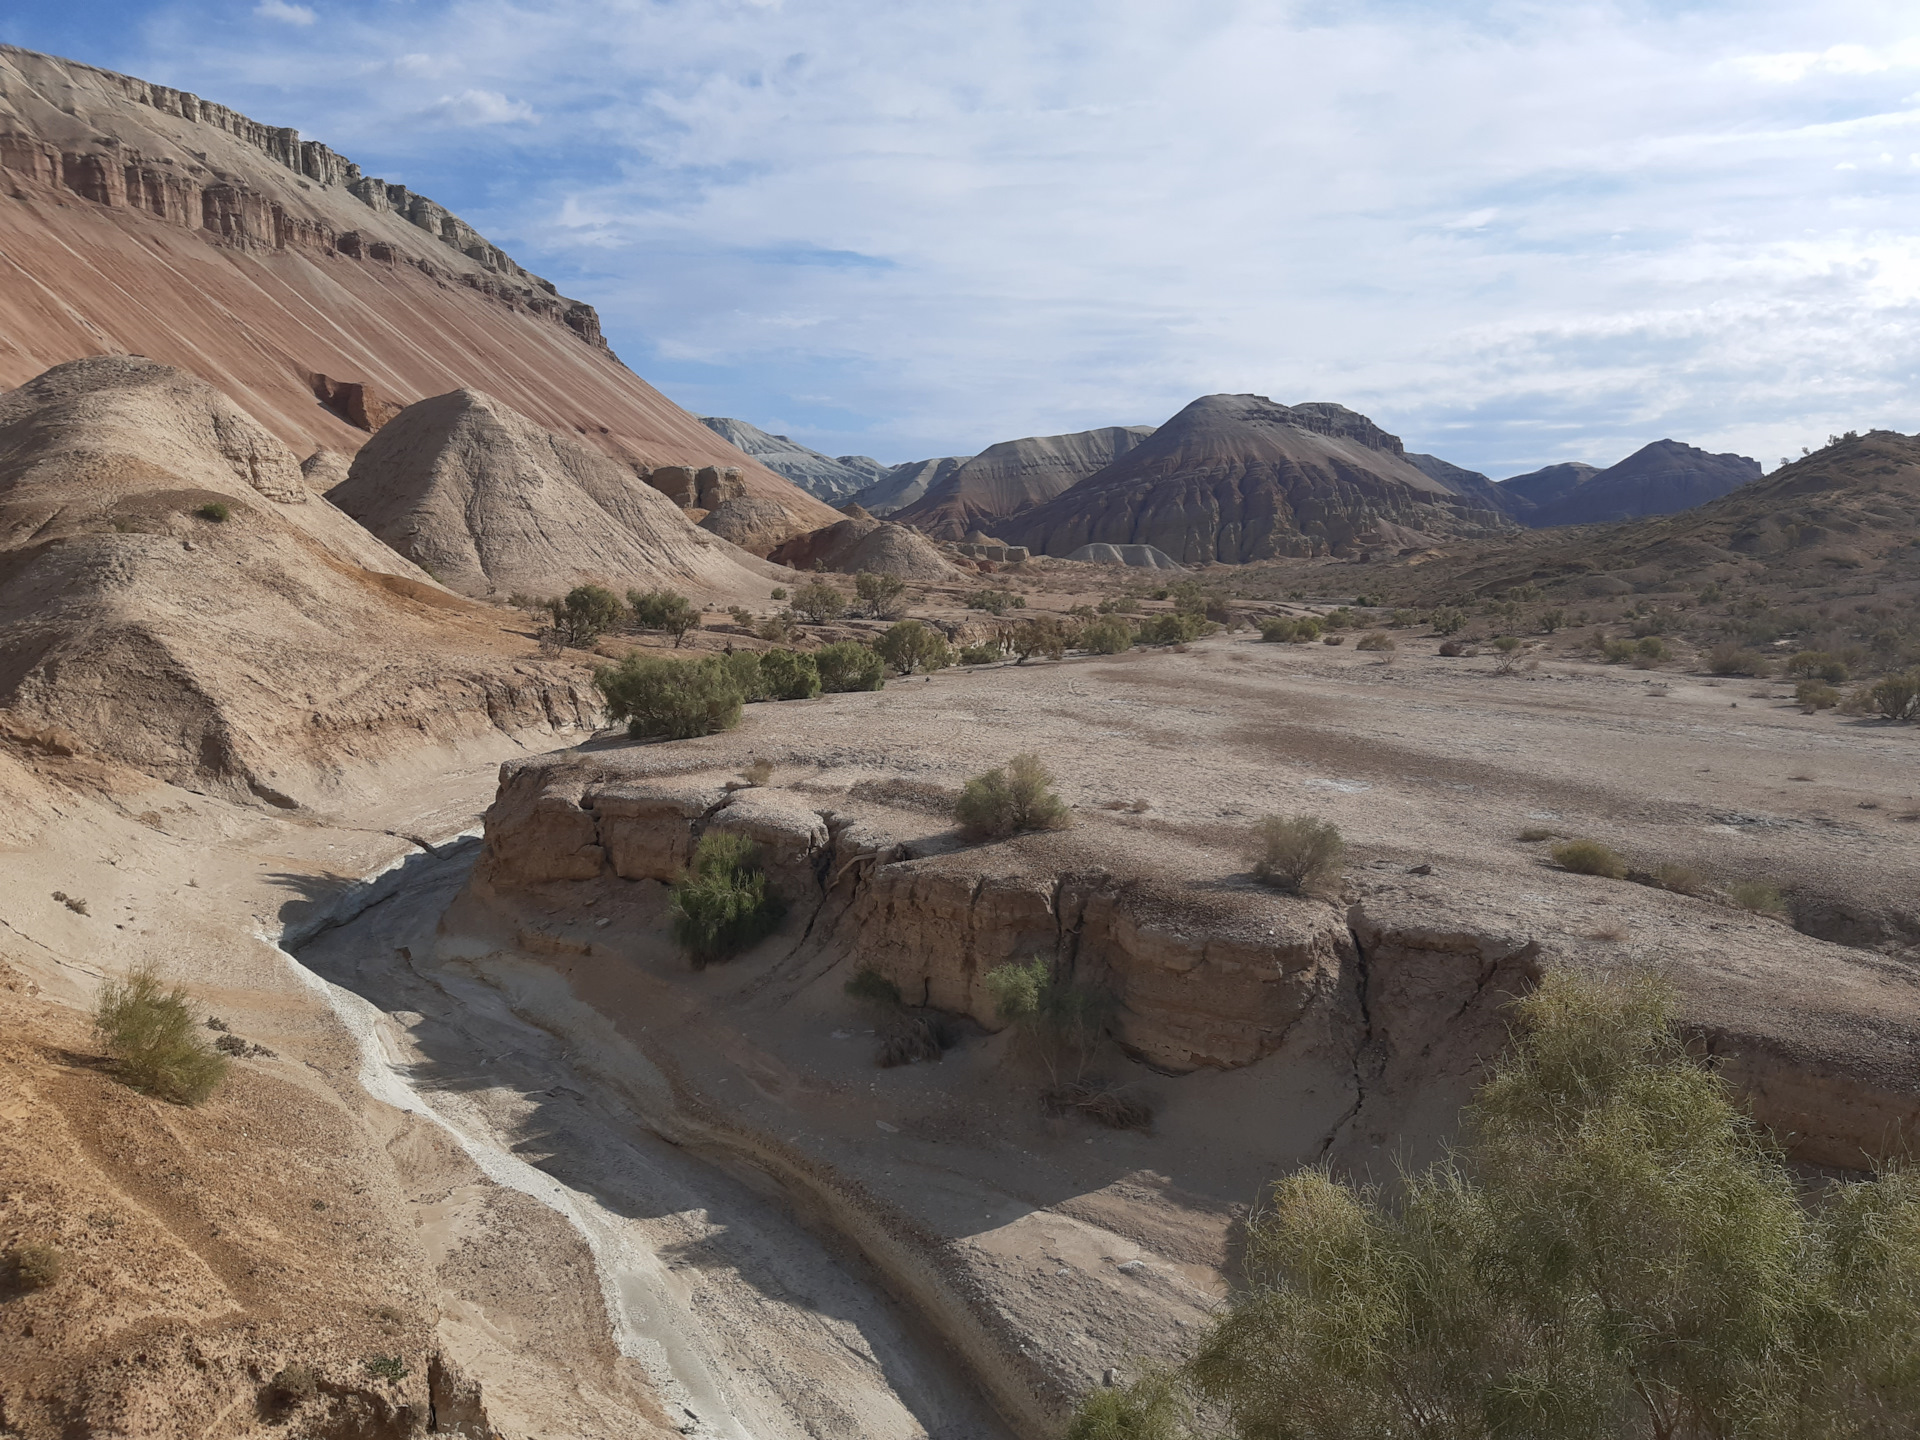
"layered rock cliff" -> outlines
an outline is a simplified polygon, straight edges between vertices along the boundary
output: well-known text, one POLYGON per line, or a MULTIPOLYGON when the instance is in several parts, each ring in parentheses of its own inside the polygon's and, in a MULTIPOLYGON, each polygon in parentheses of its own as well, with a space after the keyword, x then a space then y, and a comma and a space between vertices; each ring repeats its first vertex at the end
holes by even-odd
POLYGON ((1405 458, 1401 442, 1365 417, 1338 405, 1313 403, 1289 407, 1255 395, 1213 395, 1191 403, 1138 447, 1048 502, 1002 525, 1000 539, 1062 557, 1087 544, 1150 544, 1183 563, 1237 563, 1283 556, 1309 556, 1406 547, 1452 536, 1485 535, 1511 529, 1511 522, 1427 475, 1405 458))
POLYGON ((374 426, 327 402, 342 385, 363 385, 394 406, 466 386, 481 386, 539 424, 638 464, 740 465, 750 492, 779 504, 797 530, 832 522, 829 509, 741 454, 634 375, 607 349, 593 307, 563 296, 435 201, 367 174, 328 147, 181 91, 13 47, 0 47, 0 385, 17 385, 55 364, 85 355, 132 352, 178 365, 215 385, 301 455, 321 447, 352 452, 374 426))

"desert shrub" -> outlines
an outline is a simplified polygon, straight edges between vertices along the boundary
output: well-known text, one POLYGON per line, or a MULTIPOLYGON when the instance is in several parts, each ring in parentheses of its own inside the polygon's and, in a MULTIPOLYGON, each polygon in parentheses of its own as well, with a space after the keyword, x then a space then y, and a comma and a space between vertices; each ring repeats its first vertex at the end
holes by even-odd
POLYGON ((708 831, 697 844, 690 867, 672 887, 672 933, 696 969, 740 953, 774 931, 784 915, 784 906, 769 887, 757 847, 747 836, 729 832, 708 831))
POLYGON ((1094 1389, 1075 1409, 1061 1440, 1188 1440, 1187 1418, 1191 1409, 1175 1372, 1156 1369, 1123 1387, 1094 1389))
POLYGON ((884 685, 884 662, 871 648, 854 641, 842 641, 822 647, 812 654, 823 691, 829 693, 880 690, 884 685))
POLYGON ((1843 683, 1851 677, 1849 667, 1843 659, 1828 652, 1807 650, 1795 653, 1784 665, 1785 674, 1798 678, 1823 681, 1831 685, 1843 683))
POLYGON ((1069 808, 1053 790, 1054 779, 1035 754, 1027 753, 1014 756, 1005 767, 994 769, 966 781, 955 805, 955 818, 964 832, 976 839, 1002 838, 1020 832, 1066 828, 1072 819, 1069 808))
POLYGON ((1326 613, 1320 617, 1324 626, 1329 629, 1342 629, 1354 628, 1357 622, 1350 608, 1342 605, 1326 613))
POLYGON ((1123 596, 1103 600, 1096 606, 1096 613, 1103 615, 1111 614, 1124 615, 1132 615, 1138 613, 1140 607, 1137 599, 1131 596, 1123 596))
POLYGON ((26 1241, 11 1248, 6 1255, 6 1269, 11 1272, 13 1284, 23 1291, 34 1291, 48 1288, 57 1282, 64 1273, 66 1264, 63 1252, 50 1242, 26 1241))
POLYGON ((363 1362, 367 1371, 376 1378, 397 1385, 402 1383, 410 1373, 401 1355, 391 1355, 389 1356, 375 1356, 367 1359, 363 1362))
POLYGON ((1264 617, 1257 622, 1262 643, 1309 643, 1321 637, 1322 627, 1318 621, 1309 617, 1264 617))
POLYGON ((728 608, 728 614, 735 624, 751 633, 755 629, 756 621, 753 612, 745 607, 735 605, 728 608))
POLYGON ((1089 1070, 1106 1043, 1106 1033, 1114 1008, 1113 996, 1101 988, 1074 980, 1036 956, 1024 962, 1008 962, 988 972, 982 979, 1001 1020, 1016 1030, 1021 1046, 1045 1065, 1049 1079, 1040 1096, 1042 1108, 1052 1114, 1077 1113, 1111 1128, 1142 1128, 1151 1121, 1151 1108, 1122 1088, 1110 1085, 1089 1070))
POLYGON ((856 597, 868 615, 877 618, 894 618, 902 607, 906 581, 896 576, 861 571, 855 578, 856 597))
POLYGON ((602 587, 591 585, 574 587, 564 598, 550 601, 548 607, 554 633, 562 644, 579 648, 589 647, 602 635, 619 628, 627 622, 627 611, 617 596, 602 587))
POLYGON ((1608 639, 1601 637, 1598 646, 1600 655, 1604 663, 1611 664, 1623 663, 1632 659, 1636 652, 1635 642, 1627 639, 1608 639))
POLYGON ((1465 612, 1459 608, 1450 606, 1439 608, 1433 611, 1429 618, 1432 628, 1442 636, 1452 636, 1465 627, 1467 620, 1465 612))
POLYGON ((1172 602, 1176 613, 1205 615, 1211 597, 1203 584, 1197 579, 1190 578, 1178 582, 1168 587, 1167 596, 1172 602))
POLYGON ((1304 814, 1292 816, 1271 816, 1264 819, 1255 833, 1256 848, 1252 859, 1253 871, 1262 881, 1301 894, 1332 879, 1344 854, 1344 842, 1337 827, 1328 821, 1304 814))
POLYGON ((1809 713, 1838 706, 1841 701, 1841 692, 1831 685, 1819 679, 1802 679, 1796 684, 1795 693, 1796 702, 1809 713))
POLYGON ((229 1061, 201 1041, 182 987, 165 988, 153 967, 142 964, 129 971, 123 979, 105 981, 99 990, 93 1015, 94 1025, 115 1060, 118 1075, 130 1085, 173 1103, 192 1105, 205 1100, 226 1076, 229 1061))
POLYGON ((214 523, 224 523, 229 517, 231 512, 229 506, 223 502, 215 502, 204 503, 193 512, 199 517, 214 523))
POLYGON ((1080 638, 1081 647, 1094 654, 1117 654, 1132 648, 1134 641, 1134 630, 1130 623, 1118 617, 1109 617, 1095 620, 1082 628, 1080 638))
POLYGON ((1339 646, 1345 643, 1345 635, 1338 633, 1328 633, 1322 637, 1322 644, 1329 646, 1339 646))
POLYGON ((815 579, 799 589, 791 599, 791 608, 794 613, 812 623, 823 624, 841 618, 847 609, 845 597, 836 587, 822 579, 815 579))
POLYGON ((751 787, 762 787, 768 784, 775 770, 773 763, 765 758, 756 758, 742 768, 741 777, 745 784, 751 787))
POLYGON ((1515 636, 1501 636, 1493 639, 1492 644, 1498 656, 1495 666, 1495 674, 1511 674, 1518 663, 1522 649, 1522 642, 1515 636))
POLYGON ((1554 838, 1558 832, 1548 828, 1540 827, 1529 827, 1519 832, 1515 839, 1523 843, 1536 843, 1554 838))
POLYGON ((772 698, 761 666, 761 654, 751 651, 735 651, 720 658, 730 678, 738 689, 743 703, 759 703, 772 698))
POLYGON ((882 660, 904 676, 917 670, 931 672, 945 668, 952 663, 952 651, 945 637, 937 630, 917 620, 902 620, 891 626, 875 643, 874 649, 882 660))
POLYGON ((995 663, 1003 659, 1005 654, 1003 641, 995 639, 964 647, 958 653, 956 663, 967 666, 995 663))
POLYGON ((1153 616, 1143 622, 1137 636, 1137 643, 1144 646, 1161 646, 1187 643, 1214 632, 1218 627, 1201 614, 1174 612, 1153 616))
POLYGON ((869 968, 862 968, 843 985, 843 991, 853 1000, 890 1010, 902 1006, 902 995, 897 983, 869 968))
POLYGON ((1915 718, 1920 712, 1920 670, 1912 673, 1887 676, 1872 687, 1869 696, 1874 712, 1889 720, 1905 720, 1915 718))
POLYGON ((969 597, 966 603, 969 609, 979 609, 996 616, 1005 614, 1008 610, 1025 607, 1025 598, 1008 590, 988 588, 980 591, 969 597))
MULTIPOLYGON (((1666 988, 1642 975, 1607 981, 1555 971, 1514 1008, 1516 1038, 1466 1110, 1463 1141, 1440 1162, 1382 1189, 1347 1186, 1319 1167, 1277 1181, 1247 1222, 1242 1284, 1231 1293, 1184 1372, 1239 1440, 1351 1440, 1448 1436, 1456 1440, 1702 1440, 1706 1437, 1880 1437, 1902 1433, 1920 1407, 1920 1315, 1910 1279, 1920 1266, 1920 1185, 1905 1167, 1830 1188, 1817 1206, 1802 1203, 1795 1178, 1719 1077, 1688 1055, 1666 988)), ((1112 1402, 1094 1396, 1082 1414, 1112 1414, 1112 1402)))
POLYGON ((813 698, 821 693, 823 686, 814 656, 794 650, 773 650, 760 656, 759 670, 769 698, 776 700, 801 700, 813 698))
POLYGON ((1544 633, 1551 634, 1555 633, 1567 623, 1566 612, 1562 609, 1556 608, 1544 611, 1537 617, 1540 627, 1544 633))
POLYGON ((1397 647, 1393 639, 1383 632, 1375 631, 1364 634, 1356 644, 1355 649, 1365 651, 1388 652, 1394 651, 1397 647))
POLYGON ((881 1026, 874 1062, 880 1068, 893 1068, 916 1063, 940 1060, 952 1041, 952 1032, 941 1017, 900 1013, 881 1026))
POLYGON ((1477 654, 1477 648, 1457 638, 1450 638, 1442 642, 1438 648, 1437 652, 1440 656, 1452 658, 1477 654))
POLYGON ((1725 676, 1742 675, 1764 678, 1770 671, 1770 662, 1758 653, 1733 643, 1726 643, 1714 647, 1708 654, 1708 667, 1711 673, 1725 676))
POLYGON ((709 656, 698 660, 674 660, 632 651, 616 665, 596 667, 593 682, 606 699, 611 719, 627 721, 629 734, 635 738, 687 739, 731 729, 739 723, 745 693, 731 665, 738 657, 709 656))
POLYGON ((1019 665, 1036 656, 1054 659, 1062 658, 1073 636, 1065 624, 1056 617, 1041 615, 1020 622, 1014 626, 1007 639, 1019 665))
POLYGON ((1776 916, 1784 916, 1789 913, 1789 905, 1777 887, 1767 881, 1743 881, 1730 886, 1728 893, 1736 907, 1758 914, 1776 916))
POLYGON ((1633 664, 1638 668, 1647 669, 1672 658, 1673 651, 1664 640, 1657 636, 1651 635, 1638 639, 1633 648, 1634 655, 1633 664))
POLYGON ((1681 862, 1663 862, 1655 867, 1651 874, 1651 878, 1657 887, 1672 892, 1697 897, 1710 886, 1706 876, 1693 867, 1681 862))
POLYGON ((758 638, 773 644, 790 644, 799 632, 797 621, 791 611, 782 611, 761 622, 756 631, 758 638))
MULTIPOLYGON (((640 629, 661 631, 673 635, 677 649, 686 633, 700 624, 700 615, 686 596, 667 589, 654 589, 643 592, 629 590, 627 598, 634 622, 640 629)), ((752 622, 749 614, 744 624, 752 622)))
POLYGON ((1554 845, 1550 852, 1555 863, 1571 873, 1594 875, 1615 879, 1624 878, 1627 872, 1626 862, 1618 853, 1600 842, 1588 839, 1573 839, 1554 845))

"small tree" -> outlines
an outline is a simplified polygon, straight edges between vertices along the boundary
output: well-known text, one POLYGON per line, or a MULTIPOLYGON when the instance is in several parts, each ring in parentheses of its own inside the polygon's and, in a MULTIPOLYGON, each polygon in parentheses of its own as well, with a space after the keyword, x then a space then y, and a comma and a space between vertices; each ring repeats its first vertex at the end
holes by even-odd
POLYGON ((937 671, 952 663, 952 653, 946 639, 937 631, 917 620, 903 620, 890 627, 875 644, 875 650, 883 661, 901 674, 908 675, 918 670, 937 671))
POLYGON ((845 598, 839 589, 823 579, 814 579, 797 591, 790 602, 793 613, 812 623, 823 624, 839 619, 845 613, 847 606, 845 598))
POLYGON ((955 807, 956 818, 964 832, 977 839, 1002 838, 1020 832, 1066 828, 1071 822, 1071 811, 1053 790, 1054 778, 1034 753, 1016 755, 1007 765, 966 781, 955 807))
POLYGON ((1292 816, 1270 816, 1263 820, 1256 833, 1257 843, 1252 866, 1257 877, 1272 885, 1299 894, 1328 882, 1335 874, 1346 849, 1338 828, 1330 822, 1304 814, 1292 816))
POLYGON ((813 656, 795 650, 774 650, 761 655, 759 668, 763 683, 771 700, 809 700, 822 692, 822 682, 813 656))
POLYGON ((1144 1127, 1151 1119, 1150 1107, 1088 1073, 1104 1046, 1115 1005, 1112 995, 1103 989, 1075 980, 1038 956, 1025 961, 1002 964, 981 977, 1001 1020, 1016 1030, 1022 1047, 1035 1056, 1047 1070, 1048 1082, 1041 1095, 1043 1105, 1053 1112, 1074 1111, 1113 1128, 1144 1127))
POLYGON ((700 615, 686 596, 667 589, 655 589, 644 592, 628 591, 628 600, 636 625, 641 629, 662 631, 673 635, 676 649, 680 646, 686 633, 700 625, 700 615))
POLYGON ((885 682, 885 663, 871 648, 856 641, 842 641, 821 647, 813 655, 823 691, 832 693, 881 690, 885 682))
POLYGON ((1517 665, 1522 648, 1522 642, 1515 636, 1501 636, 1493 639, 1492 644, 1498 655, 1495 666, 1495 673, 1503 675, 1512 673, 1517 665))
POLYGON ((1137 643, 1146 646, 1160 646, 1182 644, 1215 632, 1218 628, 1216 624, 1207 620, 1203 614, 1188 612, 1161 613, 1142 623, 1137 636, 1137 643))
POLYGON ((1038 655, 1057 660, 1064 655, 1071 637, 1066 625, 1055 616, 1041 615, 1020 622, 1014 626, 1009 636, 1009 647, 1017 656, 1017 663, 1022 664, 1038 655))
POLYGON ((96 1030, 115 1059, 117 1072, 128 1084, 176 1104, 195 1105, 206 1099, 227 1075, 229 1060, 201 1042, 183 987, 164 987, 154 966, 142 964, 129 971, 123 979, 104 981, 98 993, 93 1017, 96 1030))
POLYGON ((762 669, 760 653, 742 650, 720 657, 729 676, 740 692, 743 703, 759 703, 772 698, 762 669))
POLYGON ((856 596, 868 615, 877 618, 895 618, 903 606, 905 581, 896 576, 861 571, 855 578, 856 596))
POLYGON ((1442 636, 1453 636, 1466 626, 1467 618, 1463 610, 1457 607, 1448 606, 1439 608, 1432 612, 1430 620, 1433 629, 1442 636))
POLYGON ((1884 718, 1897 721, 1915 718, 1920 711, 1920 670, 1907 674, 1891 675, 1876 683, 1869 693, 1874 710, 1884 718))
POLYGON ((710 831, 697 843, 691 866, 674 885, 672 895, 672 932, 696 970, 739 953, 774 931, 784 914, 784 905, 769 887, 757 846, 747 837, 738 833, 710 831))
POLYGON ((673 660, 631 651, 615 666, 597 667, 593 681, 606 698, 611 719, 627 721, 629 734, 636 738, 686 739, 731 729, 739 723, 744 698, 740 682, 727 662, 732 657, 712 656, 697 660, 673 660))
POLYGON ((1081 628, 1080 639, 1081 647, 1094 654, 1117 654, 1132 648, 1134 641, 1134 628, 1128 621, 1117 616, 1110 616, 1092 621, 1081 628))
POLYGON ((583 584, 569 592, 564 598, 548 602, 553 629, 562 644, 578 648, 588 648, 602 635, 621 627, 627 621, 627 612, 618 597, 602 587, 583 584))

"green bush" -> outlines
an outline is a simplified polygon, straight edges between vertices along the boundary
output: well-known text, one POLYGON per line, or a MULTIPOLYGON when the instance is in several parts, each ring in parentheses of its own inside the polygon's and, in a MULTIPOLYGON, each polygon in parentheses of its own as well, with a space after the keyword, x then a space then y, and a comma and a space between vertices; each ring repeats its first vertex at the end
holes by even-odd
POLYGON ((1457 607, 1448 606, 1435 609, 1428 618, 1433 629, 1443 636, 1452 636, 1465 627, 1467 620, 1465 612, 1457 607))
POLYGON ((1667 1440, 1891 1437, 1908 1433, 1920 1406, 1920 1300, 1920 1184, 1906 1167, 1889 1167, 1872 1180, 1831 1184, 1814 1204, 1720 1077, 1690 1057, 1667 991, 1644 975, 1609 981, 1553 971, 1515 1007, 1516 1039, 1466 1110, 1464 1138, 1437 1164, 1378 1189, 1349 1187, 1317 1167, 1278 1181, 1246 1223, 1241 1275, 1184 1372, 1238 1440, 1667 1440))
POLYGON ((1737 883, 1730 887, 1729 894, 1736 906, 1757 914, 1785 917, 1790 911, 1788 903, 1776 886, 1766 881, 1747 881, 1737 883))
POLYGON ((1550 852, 1555 863, 1571 873, 1594 875, 1615 879, 1624 878, 1627 872, 1626 862, 1618 853, 1602 843, 1588 839, 1574 839, 1552 846, 1550 852))
POLYGON ((1380 651, 1391 652, 1397 648, 1394 640, 1383 632, 1375 631, 1364 635, 1356 644, 1355 649, 1365 651, 1380 651))
POLYGON ((1708 654, 1708 668, 1712 674, 1724 676, 1741 675, 1763 678, 1770 673, 1770 662, 1759 654, 1736 644, 1726 643, 1714 647, 1708 654))
POLYGON ((65 1272, 66 1265, 64 1253, 53 1244, 28 1240, 15 1246, 6 1253, 6 1268, 11 1271, 13 1283, 20 1289, 29 1292, 48 1288, 57 1282, 65 1272))
POLYGON ((1154 615, 1141 624, 1135 643, 1145 646, 1163 646, 1187 643, 1213 633, 1219 628, 1217 624, 1207 620, 1203 614, 1188 612, 1174 612, 1154 615))
POLYGON ((1256 830, 1256 847, 1252 860, 1254 874, 1264 882, 1295 893, 1305 893, 1334 877, 1345 850, 1343 837, 1335 824, 1310 815, 1267 816, 1256 830))
POLYGON ((1003 838, 1019 832, 1065 828, 1072 822, 1069 808, 1053 791, 1054 780, 1036 754, 1028 753, 1015 756, 1007 765, 966 781, 955 806, 955 817, 963 831, 975 839, 1003 838))
POLYGON ((1608 664, 1617 664, 1631 660, 1636 653, 1636 645, 1634 641, 1623 639, 1607 639, 1603 637, 1599 641, 1599 651, 1604 662, 1608 664))
POLYGON ((1563 609, 1556 608, 1543 611, 1538 617, 1538 622, 1543 632, 1549 634, 1555 633, 1567 624, 1567 615, 1563 609))
POLYGON ((804 700, 819 696, 823 687, 814 656, 794 650, 775 650, 763 654, 760 658, 759 671, 769 698, 775 700, 804 700))
POLYGON ((1016 663, 1023 664, 1029 659, 1037 656, 1054 659, 1062 658, 1074 636, 1065 623, 1053 616, 1041 615, 1020 622, 1013 629, 1008 639, 1010 648, 1017 657, 1016 663))
POLYGON ((740 953, 774 931, 784 915, 784 905, 770 889, 756 845, 747 837, 736 833, 710 831, 698 841, 690 868, 673 886, 671 902, 673 936, 697 969, 740 953))
POLYGON ((573 589, 563 598, 547 602, 554 632, 563 644, 578 648, 589 648, 599 637, 624 625, 628 618, 626 609, 613 593, 599 586, 583 585, 573 589))
POLYGON ((1082 627, 1080 634, 1081 647, 1094 654, 1117 654, 1132 648, 1134 643, 1134 629, 1130 623, 1119 617, 1099 618, 1082 627))
POLYGON ((777 601, 787 600, 788 596, 788 590, 784 587, 775 586, 770 590, 770 599, 777 601))
POLYGON ((965 647, 958 652, 956 663, 963 666, 969 666, 996 663, 1004 659, 1005 653, 1004 644, 998 638, 965 647))
POLYGON ((1795 687, 1795 700, 1809 713, 1838 706, 1841 701, 1841 692, 1831 685, 1819 679, 1801 679, 1795 687))
POLYGON ((1647 669, 1672 658, 1673 652, 1666 642, 1657 636, 1649 635, 1638 640, 1633 646, 1634 662, 1636 668, 1647 669))
POLYGON ((1874 711, 1884 718, 1895 721, 1913 719, 1920 714, 1920 670, 1912 673, 1887 676, 1872 687, 1869 696, 1874 711))
POLYGON ((593 682, 607 700, 610 718, 627 722, 629 734, 635 738, 687 739, 731 729, 739 723, 745 696, 733 665, 739 657, 710 656, 699 659, 675 660, 631 651, 617 665, 596 667, 593 682))
POLYGON ((822 690, 831 693, 881 690, 885 682, 885 666, 880 656, 867 646, 855 641, 842 641, 819 648, 813 655, 822 690))
POLYGON ((214 523, 224 523, 229 517, 231 512, 229 506, 223 502, 209 502, 197 508, 195 514, 199 517, 214 523))
POLYGON ((980 591, 969 597, 966 603, 969 609, 979 609, 996 616, 1002 615, 1011 609, 1026 608, 1025 597, 1006 590, 988 588, 980 591))
POLYGON ((1175 1373, 1159 1368, 1123 1387, 1095 1389, 1086 1396, 1071 1418, 1061 1440, 1187 1440, 1189 1407, 1175 1373))
POLYGON ((1823 681, 1833 686, 1845 682, 1850 678, 1850 668, 1840 657, 1824 651, 1800 651, 1789 658, 1784 667, 1786 674, 1797 678, 1823 681))
POLYGON ((688 631, 700 626, 700 615, 686 596, 666 589, 654 589, 645 592, 628 591, 628 601, 634 622, 640 629, 661 631, 673 635, 677 649, 688 631))
POLYGON ((93 1017, 95 1027, 115 1061, 118 1075, 130 1085, 173 1103, 195 1105, 206 1099, 226 1076, 230 1062, 201 1041, 183 987, 164 988, 154 967, 143 965, 131 969, 123 979, 103 981, 97 997, 93 1017))
POLYGON ((846 599, 839 589, 824 580, 814 579, 796 592, 791 601, 791 609, 799 616, 815 624, 828 623, 844 615, 847 607, 846 599))
POLYGON ((940 632, 918 620, 902 620, 891 626, 875 643, 875 650, 882 660, 901 674, 910 675, 917 670, 931 672, 945 668, 952 663, 952 651, 945 638, 940 632))
POLYGON ((1310 643, 1320 638, 1323 630, 1322 622, 1312 617, 1294 617, 1277 616, 1261 618, 1257 623, 1262 642, 1269 643, 1310 643))
POLYGON ((761 656, 759 652, 741 650, 723 655, 721 661, 728 675, 738 690, 744 703, 758 703, 773 698, 761 669, 761 656))
POLYGON ((906 581, 896 576, 865 572, 860 572, 855 579, 856 596, 868 615, 877 618, 892 618, 898 614, 903 602, 906 581))
POLYGON ((1140 607, 1137 599, 1130 595, 1102 600, 1096 608, 1096 613, 1103 615, 1113 614, 1122 615, 1132 615, 1138 613, 1140 607))

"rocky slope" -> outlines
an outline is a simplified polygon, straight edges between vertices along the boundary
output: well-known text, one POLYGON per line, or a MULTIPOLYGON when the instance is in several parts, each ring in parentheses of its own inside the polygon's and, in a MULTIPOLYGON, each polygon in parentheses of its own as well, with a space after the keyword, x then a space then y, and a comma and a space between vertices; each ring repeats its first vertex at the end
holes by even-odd
POLYGON ((700 417, 702 423, 729 443, 815 497, 838 506, 885 475, 889 468, 866 456, 827 457, 784 436, 771 434, 750 423, 725 417, 700 417))
POLYGON ((1613 466, 1595 472, 1585 466, 1565 465, 1510 479, 1502 484, 1534 500, 1534 508, 1517 513, 1529 526, 1540 527, 1616 521, 1681 512, 1716 499, 1761 476, 1759 462, 1733 454, 1713 454, 1671 439, 1653 442, 1613 466))
POLYGON ((498 731, 591 725, 600 707, 579 665, 538 659, 531 641, 503 628, 501 618, 438 587, 309 490, 293 453, 209 385, 151 360, 101 356, 61 366, 0 398, 0 704, 26 724, 61 729, 92 750, 179 785, 287 806, 325 793, 342 759, 383 760, 432 744, 453 745, 498 731))
POLYGON ((1563 500, 1601 471, 1601 467, 1579 462, 1564 462, 1508 478, 1496 483, 1512 497, 1508 503, 1516 508, 1514 513, 1530 512, 1539 507, 1551 505, 1563 500))
POLYGON ((798 530, 829 522, 828 508, 742 455, 630 372, 606 348, 592 307, 561 296, 432 200, 367 175, 327 147, 180 91, 12 47, 0 47, 0 384, 19 384, 58 362, 95 353, 134 352, 177 365, 215 384, 302 456, 322 445, 351 453, 386 406, 479 384, 547 430, 574 435, 620 459, 645 464, 741 465, 750 491, 782 506, 798 530))
POLYGON ((857 514, 830 526, 792 538, 768 554, 769 562, 805 572, 819 569, 852 574, 866 571, 924 583, 958 580, 959 574, 926 537, 910 527, 857 514))
POLYGON ((360 449, 346 478, 327 497, 377 537, 456 591, 472 595, 559 595, 582 583, 598 583, 623 594, 628 588, 679 588, 730 601, 763 598, 767 585, 762 562, 696 526, 673 501, 629 467, 568 437, 551 434, 489 395, 465 389, 410 405, 360 449))
POLYGON ((1000 522, 1046 502, 1129 452, 1154 432, 1150 426, 1114 427, 1061 435, 1027 438, 994 444, 935 481, 918 500, 889 513, 892 520, 912 526, 937 539, 959 541, 976 531, 993 534, 1000 522))
POLYGON ((873 515, 882 516, 916 503, 932 488, 948 478, 972 457, 952 456, 920 461, 906 462, 891 469, 853 497, 853 501, 873 515))
POLYGON ((1152 544, 1183 564, 1243 562, 1287 555, 1309 556, 1423 545, 1444 537, 1483 534, 1509 529, 1511 522, 1434 480, 1405 458, 1401 441, 1345 407, 1319 403, 1288 407, 1254 395, 1213 395, 1196 400, 1129 453, 1063 494, 1001 526, 1003 540, 1062 557, 1089 543, 1152 544))
POLYGON ((1518 492, 1508 489, 1480 472, 1467 470, 1432 455, 1407 453, 1405 458, 1423 473, 1456 494, 1469 499, 1485 508, 1515 518, 1533 505, 1518 492))

